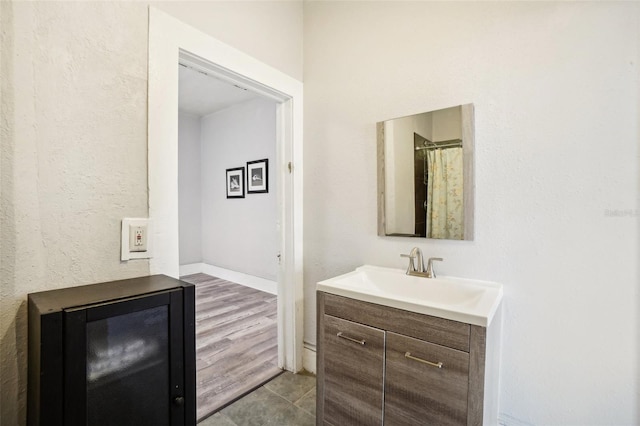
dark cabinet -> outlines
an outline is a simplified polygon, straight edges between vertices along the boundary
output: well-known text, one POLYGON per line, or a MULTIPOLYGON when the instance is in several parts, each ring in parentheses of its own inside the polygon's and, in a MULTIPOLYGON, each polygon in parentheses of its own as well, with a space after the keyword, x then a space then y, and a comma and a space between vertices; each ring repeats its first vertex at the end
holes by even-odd
POLYGON ((28 425, 137 425, 144 426, 195 425, 195 341, 194 286, 169 277, 160 275, 29 294, 29 358, 28 425))

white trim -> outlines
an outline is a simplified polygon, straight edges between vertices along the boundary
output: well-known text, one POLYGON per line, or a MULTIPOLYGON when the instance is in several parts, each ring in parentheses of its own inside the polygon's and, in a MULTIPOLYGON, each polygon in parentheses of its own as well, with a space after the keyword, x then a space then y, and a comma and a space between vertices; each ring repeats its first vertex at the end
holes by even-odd
POLYGON ((181 277, 185 276, 204 272, 204 263, 192 263, 190 264, 180 265, 179 270, 179 276, 181 277))
POLYGON ((303 360, 303 366, 305 370, 313 374, 317 374, 317 364, 316 349, 315 345, 310 345, 312 344, 304 343, 303 360))
POLYGON ((203 273, 239 284, 248 287, 275 295, 277 295, 277 282, 259 277, 227 269, 204 263, 194 263, 196 264, 180 265, 180 276, 188 275, 198 273, 203 273))
POLYGON ((154 220, 155 257, 149 261, 151 274, 161 273, 174 277, 179 277, 178 196, 177 176, 178 136, 178 61, 185 61, 203 67, 209 72, 269 97, 277 101, 276 173, 279 245, 281 260, 278 273, 278 331, 279 367, 296 372, 302 369, 303 337, 303 235, 302 128, 303 86, 301 82, 179 21, 160 10, 149 7, 148 152, 149 217, 154 220), (290 174, 287 167, 290 162, 295 165, 294 173, 290 174))

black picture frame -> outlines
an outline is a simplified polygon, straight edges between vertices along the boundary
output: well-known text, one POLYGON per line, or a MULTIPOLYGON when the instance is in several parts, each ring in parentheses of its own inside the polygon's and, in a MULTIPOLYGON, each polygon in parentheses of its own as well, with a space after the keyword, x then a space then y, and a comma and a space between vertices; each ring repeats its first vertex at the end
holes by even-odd
POLYGON ((245 198, 245 168, 243 167, 234 168, 226 169, 226 195, 227 199, 238 198, 245 198))
POLYGON ((247 194, 268 193, 268 159, 255 160, 247 163, 247 194))

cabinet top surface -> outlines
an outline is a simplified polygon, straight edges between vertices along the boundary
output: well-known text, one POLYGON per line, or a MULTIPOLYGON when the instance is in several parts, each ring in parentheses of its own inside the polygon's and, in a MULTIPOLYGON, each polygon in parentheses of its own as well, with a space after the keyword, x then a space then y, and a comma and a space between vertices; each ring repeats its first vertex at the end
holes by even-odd
POLYGON ((316 288, 320 291, 382 305, 480 326, 488 327, 502 301, 503 291, 501 284, 490 282, 449 277, 425 278, 406 275, 402 270, 365 265, 357 268, 352 272, 319 282, 316 288))
POLYGON ((56 312, 69 308, 131 297, 183 287, 189 287, 193 285, 164 275, 154 275, 115 281, 58 289, 28 294, 29 302, 43 314, 56 312))

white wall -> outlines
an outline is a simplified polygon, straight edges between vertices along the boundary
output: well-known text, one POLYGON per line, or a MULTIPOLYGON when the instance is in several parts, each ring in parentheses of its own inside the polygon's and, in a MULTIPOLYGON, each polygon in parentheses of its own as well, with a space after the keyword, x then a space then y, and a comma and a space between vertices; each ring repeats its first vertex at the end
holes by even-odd
POLYGON ((302 34, 303 12, 303 2, 286 0, 267 1, 223 1, 219 0, 207 1, 174 0, 150 2, 154 6, 213 37, 242 51, 298 80, 302 80, 303 44, 302 34))
POLYGON ((432 113, 433 131, 430 140, 435 142, 439 141, 455 139, 462 139, 462 128, 461 107, 453 107, 435 111, 432 113))
POLYGON ((201 118, 202 204, 202 258, 204 263, 274 281, 277 281, 277 253, 278 249, 276 192, 274 167, 276 140, 276 105, 273 100, 255 99, 201 118), (269 159, 269 193, 247 194, 245 174, 245 199, 226 199, 226 169, 246 166, 247 161, 269 159))
POLYGON ((2 73, 2 193, 0 339, 1 377, 0 424, 17 425, 24 423, 26 397, 27 293, 144 275, 149 271, 147 261, 120 262, 120 222, 123 217, 145 217, 147 213, 146 142, 147 10, 143 3, 113 6, 105 3, 2 3, 2 73))
POLYGON ((415 155, 414 142, 414 132, 432 141, 432 113, 421 113, 390 120, 384 120, 385 154, 385 203, 386 207, 385 216, 385 226, 387 234, 415 234, 415 176, 414 159, 415 155))
POLYGON ((178 122, 178 181, 179 223, 180 265, 202 262, 202 207, 201 198, 202 194, 201 175, 201 125, 199 116, 180 111, 178 122))
POLYGON ((414 164, 414 142, 415 122, 414 117, 405 117, 386 122, 385 129, 385 166, 389 169, 385 177, 385 203, 388 207, 386 211, 390 213, 386 218, 386 233, 392 233, 415 234, 415 201, 414 164), (407 214, 398 214, 398 212, 407 212, 407 214))
MULTIPOLYGON (((1 1, 0 7, 1 49, 0 73, 2 116, 1 125, 0 296, 0 425, 20 425, 26 422, 26 296, 31 292, 143 275, 149 272, 147 260, 120 262, 120 219, 147 215, 147 74, 148 4, 144 2, 21 2, 1 1)), ((202 27, 216 23, 216 30, 226 43, 252 54, 276 68, 296 77, 302 72, 302 6, 297 2, 267 2, 258 5, 241 2, 210 2, 206 8, 195 5, 185 5, 184 9, 198 8, 199 21, 191 24, 202 27)))
POLYGON ((305 338, 315 343, 315 283, 367 263, 402 268, 407 264, 398 256, 417 244, 427 256, 442 256, 446 260, 437 266, 442 274, 498 281, 505 285, 505 314, 500 401, 503 423, 511 425, 639 425, 639 344, 638 195, 639 33, 640 3, 491 2, 309 2, 305 4, 305 338), (476 143, 476 232, 474 241, 424 241, 376 236, 376 121, 466 103, 475 103, 476 143), (611 212, 621 211, 623 216, 613 217, 611 212))
MULTIPOLYGON (((421 136, 433 141, 433 135, 435 122, 434 121, 434 114, 428 112, 410 116, 413 122, 413 132, 417 133, 421 136)), ((411 140, 413 143, 413 134, 411 134, 411 140)))

